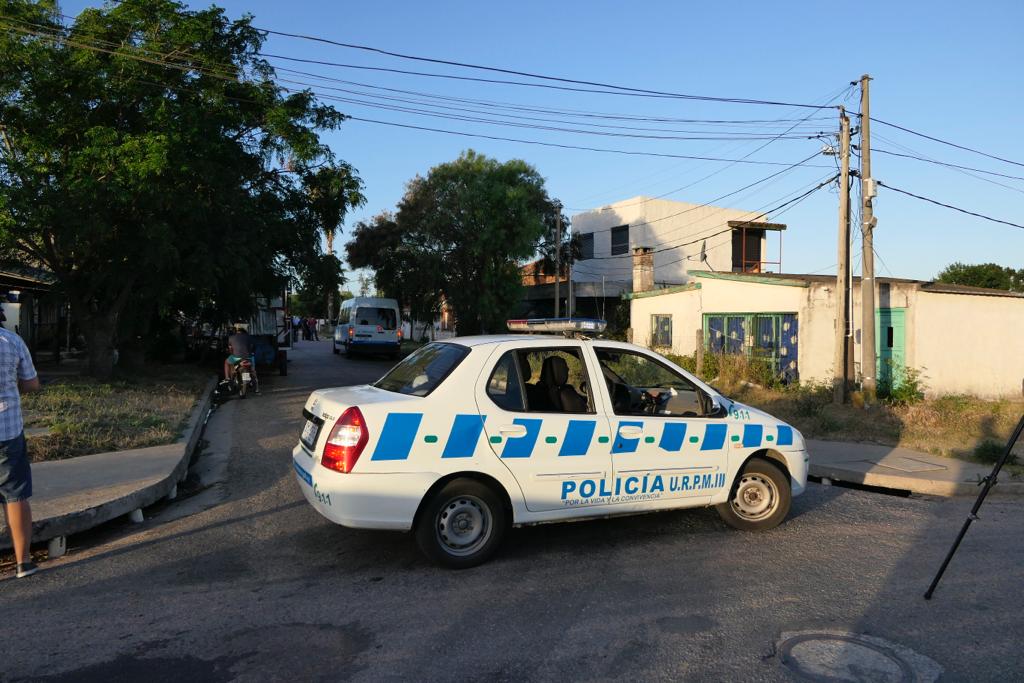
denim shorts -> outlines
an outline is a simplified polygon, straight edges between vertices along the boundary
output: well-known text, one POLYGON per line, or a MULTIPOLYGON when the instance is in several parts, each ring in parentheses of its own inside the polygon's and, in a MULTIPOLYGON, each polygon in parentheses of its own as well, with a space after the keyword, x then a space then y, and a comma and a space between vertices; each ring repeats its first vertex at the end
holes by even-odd
POLYGON ((27 500, 32 494, 32 480, 24 433, 15 438, 5 441, 0 441, 0 502, 11 503, 27 500))

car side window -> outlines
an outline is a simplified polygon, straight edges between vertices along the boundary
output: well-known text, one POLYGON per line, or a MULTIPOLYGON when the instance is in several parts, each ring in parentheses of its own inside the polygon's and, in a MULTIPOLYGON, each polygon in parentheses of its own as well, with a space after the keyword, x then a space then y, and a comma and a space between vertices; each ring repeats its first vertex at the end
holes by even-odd
POLYGON ((503 355, 495 366, 488 381, 487 388, 487 394, 496 405, 504 410, 515 412, 521 412, 525 411, 522 383, 516 364, 516 353, 510 350, 503 355))
POLYGON ((579 348, 525 349, 518 351, 517 356, 520 375, 522 379, 527 411, 532 412, 575 413, 594 413, 594 406, 587 374, 579 348))
POLYGON ((688 379, 646 355, 621 349, 596 348, 595 350, 608 390, 614 412, 619 415, 659 415, 681 417, 697 417, 710 416, 711 402, 708 396, 688 379))

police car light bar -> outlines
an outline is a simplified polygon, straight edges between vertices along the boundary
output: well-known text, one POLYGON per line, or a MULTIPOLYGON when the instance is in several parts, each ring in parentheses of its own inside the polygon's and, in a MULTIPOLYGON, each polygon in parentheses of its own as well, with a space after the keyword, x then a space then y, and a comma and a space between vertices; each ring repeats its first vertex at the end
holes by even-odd
POLYGON ((507 320, 507 328, 511 332, 548 333, 570 333, 597 334, 603 332, 606 328, 606 321, 597 319, 581 318, 539 318, 531 319, 507 320))

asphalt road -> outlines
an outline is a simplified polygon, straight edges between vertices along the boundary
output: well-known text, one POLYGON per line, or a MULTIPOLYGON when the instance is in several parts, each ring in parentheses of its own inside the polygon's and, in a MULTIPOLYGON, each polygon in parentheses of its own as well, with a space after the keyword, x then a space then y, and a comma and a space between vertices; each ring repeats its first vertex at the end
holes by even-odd
POLYGON ((772 646, 782 631, 841 629, 885 638, 929 657, 945 668, 944 680, 1006 680, 1024 677, 1024 506, 1012 500, 989 499, 931 603, 920 597, 973 501, 903 498, 815 485, 795 501, 791 519, 772 533, 749 534, 728 530, 709 509, 514 530, 496 560, 460 573, 428 565, 408 535, 350 530, 332 525, 307 506, 291 473, 290 452, 302 425, 301 407, 311 388, 369 381, 386 371, 388 361, 335 357, 328 342, 303 343, 293 355, 289 377, 264 377, 264 394, 239 403, 210 422, 231 444, 223 500, 196 514, 180 516, 195 500, 166 506, 140 527, 121 526, 73 543, 71 553, 29 580, 0 580, 0 679, 69 681, 292 680, 502 680, 619 679, 768 681, 793 679, 772 646))

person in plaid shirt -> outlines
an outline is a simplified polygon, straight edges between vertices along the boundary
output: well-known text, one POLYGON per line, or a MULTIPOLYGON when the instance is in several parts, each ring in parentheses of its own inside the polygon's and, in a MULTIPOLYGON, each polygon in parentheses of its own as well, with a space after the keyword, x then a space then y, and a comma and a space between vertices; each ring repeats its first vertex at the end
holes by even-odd
MULTIPOLYGON (((29 500, 32 494, 31 472, 28 460, 19 394, 39 391, 40 383, 29 350, 20 336, 0 326, 0 502, 3 502, 8 526, 11 534, 17 562, 16 577, 21 578, 34 574, 38 568, 31 560, 30 549, 32 524, 29 500)), ((0 322, 7 320, 0 307, 0 322)))

